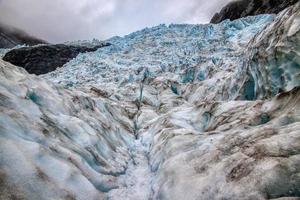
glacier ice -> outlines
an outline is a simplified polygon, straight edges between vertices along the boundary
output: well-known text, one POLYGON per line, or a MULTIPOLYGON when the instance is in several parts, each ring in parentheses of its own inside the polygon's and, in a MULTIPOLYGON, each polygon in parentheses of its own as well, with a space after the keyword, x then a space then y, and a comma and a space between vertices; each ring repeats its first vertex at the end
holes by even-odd
POLYGON ((209 200, 214 199, 274 199, 300 196, 300 67, 300 31, 299 27, 300 7, 299 3, 276 15, 260 15, 232 21, 227 20, 219 24, 195 25, 181 24, 161 25, 136 32, 123 37, 114 37, 106 41, 113 45, 92 52, 81 54, 61 68, 42 76, 29 75, 22 69, 0 60, 0 176, 0 199, 122 199, 126 200, 163 199, 209 200))

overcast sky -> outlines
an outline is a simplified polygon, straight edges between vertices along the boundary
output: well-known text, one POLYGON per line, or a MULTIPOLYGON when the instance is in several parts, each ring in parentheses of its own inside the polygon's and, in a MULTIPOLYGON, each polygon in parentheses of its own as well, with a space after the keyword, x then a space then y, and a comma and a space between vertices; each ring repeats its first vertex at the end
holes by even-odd
POLYGON ((55 43, 60 42, 73 40, 99 38, 97 39, 105 39, 117 35, 121 36, 146 27, 149 27, 164 23, 207 23, 215 12, 219 11, 222 7, 231 0, 0 0, 0 22, 22 29, 30 34, 55 43))

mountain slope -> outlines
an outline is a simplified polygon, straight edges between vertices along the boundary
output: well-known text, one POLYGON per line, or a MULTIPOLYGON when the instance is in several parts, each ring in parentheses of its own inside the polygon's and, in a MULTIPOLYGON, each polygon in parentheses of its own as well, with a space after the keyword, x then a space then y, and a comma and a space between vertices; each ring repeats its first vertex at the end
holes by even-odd
POLYGON ((130 200, 153 199, 206 199, 276 199, 286 197, 300 197, 300 81, 299 37, 300 3, 276 15, 263 15, 224 22, 217 25, 163 25, 133 33, 123 38, 117 37, 108 40, 111 46, 82 54, 52 73, 40 76, 30 75, 24 70, 0 60, 0 145, 1 199, 126 199, 130 200))
POLYGON ((39 39, 29 35, 26 33, 20 30, 6 26, 7 25, 0 24, 0 48, 11 48, 18 45, 23 45, 25 44, 30 46, 40 44, 46 44, 47 42, 43 40, 39 39))
POLYGON ((3 60, 11 63, 17 66, 23 67, 28 72, 32 74, 40 75, 41 74, 45 74, 53 71, 57 68, 62 67, 66 63, 75 58, 78 54, 92 51, 96 51, 97 49, 109 46, 109 43, 103 43, 98 41, 94 41, 94 42, 90 44, 80 45, 56 44, 41 45, 37 45, 32 47, 23 47, 10 50, 3 56, 3 60))
POLYGON ((248 16, 252 16, 260 14, 278 14, 278 13, 286 8, 295 4, 299 1, 297 0, 237 0, 230 3, 223 8, 220 12, 215 14, 211 20, 211 23, 219 23, 227 19, 233 20, 244 17, 248 16))

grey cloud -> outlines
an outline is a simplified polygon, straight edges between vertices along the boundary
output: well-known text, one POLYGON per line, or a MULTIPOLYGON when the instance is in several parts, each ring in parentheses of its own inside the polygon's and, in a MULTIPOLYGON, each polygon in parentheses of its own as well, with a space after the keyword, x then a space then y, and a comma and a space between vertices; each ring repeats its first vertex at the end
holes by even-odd
POLYGON ((143 28, 157 25, 163 23, 207 23, 215 12, 231 0, 137 0, 45 0, 0 0, 0 23, 4 23, 21 29, 33 35, 52 42, 61 42, 69 40, 88 39, 96 38, 103 39, 117 35, 124 35, 143 28))

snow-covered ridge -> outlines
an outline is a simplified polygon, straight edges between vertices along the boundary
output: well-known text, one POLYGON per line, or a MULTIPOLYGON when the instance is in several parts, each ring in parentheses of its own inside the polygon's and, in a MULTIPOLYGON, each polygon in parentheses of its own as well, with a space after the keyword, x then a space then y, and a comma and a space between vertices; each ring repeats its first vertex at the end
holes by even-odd
POLYGON ((299 35, 300 3, 275 16, 263 15, 232 21, 226 21, 218 25, 163 25, 133 33, 123 38, 117 37, 108 40, 112 45, 92 53, 81 54, 62 68, 41 77, 29 75, 22 69, 0 61, 0 199, 79 199, 144 200, 148 199, 173 200, 195 200, 228 199, 232 200, 271 199, 300 196, 300 85, 299 81, 300 63, 299 35))

